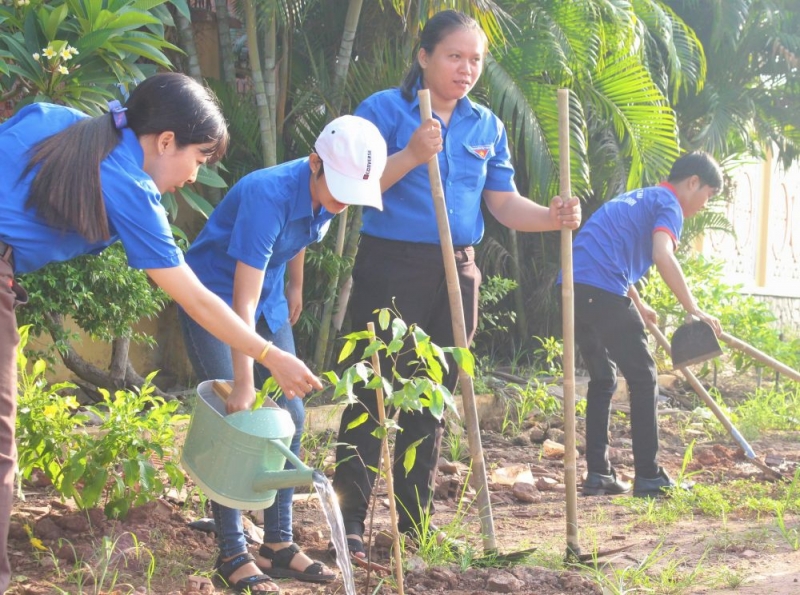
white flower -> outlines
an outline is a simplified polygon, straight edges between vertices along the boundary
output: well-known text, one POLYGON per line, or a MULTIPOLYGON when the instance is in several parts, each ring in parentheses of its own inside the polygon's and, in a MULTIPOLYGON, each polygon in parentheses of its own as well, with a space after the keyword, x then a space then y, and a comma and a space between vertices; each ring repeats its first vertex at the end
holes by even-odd
POLYGON ((62 65, 58 67, 58 72, 64 75, 68 74, 69 72, 69 70, 64 66, 62 65))
POLYGON ((33 53, 32 55, 34 59, 34 60, 39 61, 40 59, 40 55, 37 51, 36 53, 33 53))

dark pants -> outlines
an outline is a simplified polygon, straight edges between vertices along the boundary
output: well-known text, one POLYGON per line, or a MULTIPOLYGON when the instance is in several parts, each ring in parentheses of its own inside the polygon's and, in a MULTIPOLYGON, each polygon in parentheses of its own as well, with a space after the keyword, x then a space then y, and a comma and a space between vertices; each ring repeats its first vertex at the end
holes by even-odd
MULTIPOLYGON (((387 341, 386 333, 381 333, 374 310, 392 307, 408 325, 415 323, 431 336, 432 342, 442 347, 454 345, 452 325, 441 246, 384 240, 362 235, 353 273, 354 285, 350 308, 353 331, 366 330, 368 321, 373 321, 383 340, 387 341)), ((337 451, 337 465, 333 482, 348 533, 362 534, 380 452, 380 441, 371 434, 378 424, 375 390, 356 390, 360 403, 345 408, 341 419, 337 451), (368 421, 349 430, 347 426, 365 411, 370 413, 368 421)), ((426 410, 418 413, 399 413, 398 423, 402 430, 396 436, 393 472, 395 493, 398 504, 398 523, 401 531, 411 531, 424 515, 433 512, 432 497, 444 425, 426 410), (414 467, 407 475, 403 465, 403 456, 410 446, 419 440, 414 467)), ((478 298, 481 275, 474 261, 474 249, 469 247, 456 250, 456 260, 464 308, 467 337, 471 343, 477 323, 478 298)), ((452 391, 457 384, 458 370, 452 361, 445 385, 452 391)), ((398 362, 398 373, 403 377, 409 377, 408 361, 410 356, 398 362)), ((391 372, 391 362, 381 358, 381 373, 387 378, 391 372)))
POLYGON ((14 479, 16 460, 15 429, 17 382, 17 348, 19 343, 15 307, 27 301, 27 293, 15 282, 12 268, 6 260, 0 259, 0 593, 4 593, 9 584, 11 575, 7 549, 8 534, 13 503, 14 479))
POLYGON ((630 298, 613 294, 591 286, 575 284, 575 341, 589 373, 590 379, 587 397, 586 424, 586 456, 588 471, 607 474, 611 471, 608 459, 610 409, 611 399, 617 385, 617 366, 627 382, 630 396, 630 416, 635 472, 638 477, 652 478, 657 475, 658 432, 656 406, 657 391, 657 372, 655 363, 649 351, 643 320, 630 298))

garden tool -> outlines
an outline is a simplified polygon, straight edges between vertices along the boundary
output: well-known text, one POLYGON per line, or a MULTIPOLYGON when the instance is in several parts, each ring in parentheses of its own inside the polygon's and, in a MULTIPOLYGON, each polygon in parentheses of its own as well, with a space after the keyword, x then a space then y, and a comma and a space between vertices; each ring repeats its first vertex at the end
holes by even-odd
MULTIPOLYGON (((563 353, 563 398, 565 443, 564 470, 565 478, 567 561, 581 556, 578 540, 577 507, 576 439, 575 422, 575 369, 574 340, 574 293, 572 263, 572 230, 565 228, 561 228, 562 299, 563 353)), ((557 94, 559 134, 560 194, 562 201, 567 202, 571 197, 569 125, 569 89, 558 89, 557 94)))
POLYGON ((723 354, 715 333, 712 327, 704 321, 694 320, 681 325, 673 334, 671 341, 671 356, 674 369, 679 369, 715 358, 723 354))
POLYGON ((209 498, 228 507, 243 510, 263 509, 272 505, 278 489, 312 484, 315 474, 321 473, 305 465, 288 447, 296 430, 291 415, 270 399, 266 399, 264 406, 258 409, 241 411, 226 416, 225 401, 233 387, 226 381, 208 380, 198 386, 196 404, 181 455, 181 464, 187 473, 209 498), (294 463, 295 469, 284 470, 286 459, 294 463))
MULTIPOLYGON (((712 328, 705 322, 694 320, 679 327, 673 335, 671 343, 673 365, 676 369, 711 359, 722 354, 717 338, 712 328)), ((747 343, 724 332, 718 337, 728 345, 767 365, 796 382, 800 382, 800 372, 789 367, 747 343)))
MULTIPOLYGON (((695 375, 686 367, 677 368, 684 376, 698 395, 714 414, 723 426, 739 445, 748 459, 757 467, 770 477, 777 479, 783 479, 782 474, 768 466, 759 459, 749 444, 702 385, 695 375)), ((657 342, 671 358, 671 350, 669 342, 656 325, 649 321, 645 321, 648 329, 655 338, 657 342)))
MULTIPOLYGON (((473 480, 479 512, 484 549, 488 551, 496 551, 495 534, 487 477, 472 379, 463 369, 459 368, 459 384, 461 391, 467 436, 472 462, 473 480)), ((429 179, 431 187, 444 263, 455 346, 468 349, 463 306, 454 251, 439 168, 438 156, 434 155, 428 162, 429 179)), ((421 121, 426 121, 433 117, 429 89, 420 89, 418 93, 421 121)))

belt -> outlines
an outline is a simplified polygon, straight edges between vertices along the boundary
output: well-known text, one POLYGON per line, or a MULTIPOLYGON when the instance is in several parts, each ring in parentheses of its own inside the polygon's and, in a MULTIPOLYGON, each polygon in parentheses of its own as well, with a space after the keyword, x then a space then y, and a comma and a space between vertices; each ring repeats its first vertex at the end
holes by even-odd
POLYGON ((13 270, 14 266, 13 251, 12 246, 11 246, 0 240, 0 258, 8 263, 13 270))

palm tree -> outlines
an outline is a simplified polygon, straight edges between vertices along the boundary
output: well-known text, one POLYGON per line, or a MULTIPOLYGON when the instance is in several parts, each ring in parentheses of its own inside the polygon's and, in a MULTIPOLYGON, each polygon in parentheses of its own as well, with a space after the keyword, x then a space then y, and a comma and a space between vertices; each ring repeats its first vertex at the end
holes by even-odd
POLYGON ((706 150, 719 157, 751 155, 761 156, 773 148, 785 167, 800 157, 800 78, 797 73, 800 62, 800 14, 794 0, 708 0, 701 2, 686 0, 668 0, 668 4, 696 31, 705 48, 708 64, 708 78, 705 87, 676 101, 682 143, 686 148, 706 150))

